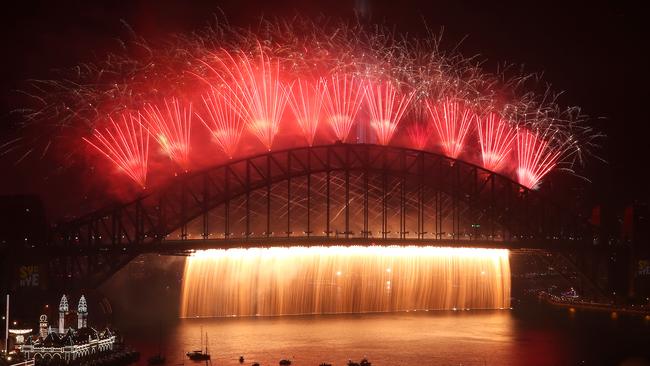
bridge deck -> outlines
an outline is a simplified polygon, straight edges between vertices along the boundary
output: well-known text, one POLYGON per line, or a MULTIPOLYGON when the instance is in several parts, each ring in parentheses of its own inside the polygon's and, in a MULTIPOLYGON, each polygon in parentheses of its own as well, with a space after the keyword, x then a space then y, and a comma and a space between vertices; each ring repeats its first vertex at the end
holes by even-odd
MULTIPOLYGON (((357 238, 315 237, 260 237, 262 238, 212 239, 167 240, 135 246, 124 245, 93 247, 80 246, 50 247, 48 252, 63 255, 121 254, 136 255, 144 253, 156 253, 172 255, 186 255, 198 250, 219 249, 269 247, 316 246, 418 246, 484 248, 518 250, 541 249, 549 251, 561 251, 588 246, 584 242, 576 241, 569 243, 564 240, 536 240, 514 241, 490 240, 459 240, 403 238, 357 238)), ((598 248, 594 246, 589 247, 593 250, 598 248)))

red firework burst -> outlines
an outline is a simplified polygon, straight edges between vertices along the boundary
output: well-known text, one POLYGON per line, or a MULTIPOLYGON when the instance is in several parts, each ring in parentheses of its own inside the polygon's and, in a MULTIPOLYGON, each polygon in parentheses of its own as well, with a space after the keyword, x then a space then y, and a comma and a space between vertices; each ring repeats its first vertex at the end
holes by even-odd
POLYGON ((233 104, 232 99, 234 98, 229 91, 218 91, 214 89, 210 92, 202 97, 207 113, 205 120, 198 112, 197 116, 210 132, 215 141, 228 157, 232 159, 239 144, 243 130, 245 125, 241 118, 232 106, 233 104))
POLYGON ((410 141, 413 147, 419 150, 423 150, 426 146, 429 140, 431 132, 431 128, 429 124, 425 122, 415 122, 408 126, 407 131, 410 141))
MULTIPOLYGON (((304 134, 306 144, 313 145, 321 132, 330 135, 329 128, 318 128, 322 121, 329 125, 339 142, 348 139, 364 99, 368 99, 369 124, 379 144, 395 144, 403 130, 409 147, 425 150, 434 138, 442 153, 456 159, 469 158, 479 152, 468 152, 468 136, 476 125, 483 167, 502 172, 506 165, 515 167, 514 179, 535 188, 551 168, 571 171, 597 148, 600 135, 577 107, 562 108, 553 90, 541 87, 536 76, 502 70, 485 74, 479 59, 443 50, 439 37, 413 38, 383 26, 300 18, 291 20, 261 20, 259 26, 248 28, 233 27, 224 22, 200 31, 177 35, 161 42, 148 42, 139 36, 124 43, 125 52, 106 55, 105 59, 60 70, 60 77, 49 80, 29 80, 22 93, 26 103, 14 111, 22 116, 20 133, 0 142, 0 155, 18 153, 16 163, 20 162, 40 151, 43 156, 53 149, 74 148, 65 152, 66 165, 74 161, 78 144, 60 143, 71 131, 96 129, 87 141, 142 186, 146 173, 146 151, 138 139, 153 137, 163 152, 182 167, 192 166, 190 130, 192 111, 182 106, 201 104, 197 115, 209 130, 216 144, 231 158, 241 150, 244 129, 248 129, 269 150, 281 141, 292 147, 303 142, 277 138, 284 111, 288 102, 301 130, 291 127, 290 134, 304 134), (429 100, 415 100, 402 86, 426 95, 429 100), (134 116, 116 117, 116 108, 131 112, 134 116), (205 83, 206 88, 197 90, 197 78, 205 83), (115 123, 102 120, 106 115, 114 115, 115 123), (487 114, 496 111, 508 121, 487 114), (144 125, 129 126, 141 118, 144 125)), ((365 124, 357 137, 366 141, 365 124)), ((247 152, 256 150, 254 146, 246 146, 247 152)))
POLYGON ((408 136, 411 143, 411 146, 419 150, 423 150, 428 143, 432 132, 432 127, 429 113, 424 103, 414 103, 412 108, 405 118, 408 120, 409 124, 407 131, 408 136))
POLYGON ((363 87, 361 82, 353 76, 334 74, 325 84, 325 105, 327 113, 327 120, 334 131, 336 136, 339 141, 345 141, 354 123, 354 121, 363 101, 363 87))
POLYGON ((476 119, 478 125, 477 127, 482 156, 483 167, 489 170, 494 171, 499 170, 512 149, 513 144, 516 137, 516 130, 511 127, 508 123, 495 113, 491 113, 483 117, 476 119))
POLYGON ((475 116, 470 109, 466 107, 461 102, 448 98, 440 102, 433 104, 427 101, 427 107, 431 115, 435 129, 436 129, 445 154, 450 157, 456 159, 463 150, 466 137, 470 129, 472 120, 475 116))
POLYGON ((264 145, 270 151, 287 101, 287 95, 284 84, 280 81, 280 67, 278 59, 273 61, 263 51, 261 45, 258 45, 259 52, 256 57, 249 57, 242 52, 231 54, 226 51, 222 51, 225 56, 215 56, 221 67, 221 73, 208 65, 225 84, 230 91, 232 96, 233 107, 246 122, 249 129, 264 145))
POLYGON ((149 140, 149 135, 143 126, 141 119, 139 114, 135 115, 131 113, 123 113, 121 119, 123 120, 119 123, 110 118, 110 125, 102 131, 94 129, 92 139, 82 138, 86 142, 98 151, 118 168, 126 174, 136 183, 144 189, 146 184, 149 140))
POLYGON ((370 125, 376 133, 379 144, 383 145, 387 145, 392 138, 403 115, 407 109, 414 95, 413 91, 404 95, 390 82, 383 82, 385 83, 370 84, 366 86, 365 91, 366 99, 369 105, 370 117, 370 125))
POLYGON ((320 79, 317 83, 312 83, 299 79, 292 86, 289 96, 289 104, 306 139, 309 145, 312 146, 318 125, 324 97, 323 88, 323 83, 320 79))
POLYGON ((164 109, 161 110, 158 106, 149 104, 144 107, 144 118, 147 123, 147 127, 148 131, 161 147, 163 152, 184 169, 189 167, 190 140, 192 113, 192 105, 190 102, 187 107, 181 105, 177 98, 172 98, 171 101, 164 100, 164 109))
POLYGON ((563 152, 563 148, 557 148, 550 145, 546 138, 545 134, 540 136, 540 133, 533 133, 525 129, 519 129, 516 134, 518 163, 517 172, 517 177, 520 184, 530 189, 536 189, 541 182, 542 178, 556 166, 563 152))

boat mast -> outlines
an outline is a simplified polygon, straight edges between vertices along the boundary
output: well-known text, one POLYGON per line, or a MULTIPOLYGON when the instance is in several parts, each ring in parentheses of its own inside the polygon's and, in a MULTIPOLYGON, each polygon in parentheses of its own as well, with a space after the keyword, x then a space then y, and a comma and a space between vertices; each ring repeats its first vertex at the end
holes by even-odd
POLYGON ((8 349, 9 329, 9 320, 10 300, 10 296, 7 292, 6 299, 6 313, 5 320, 6 318, 5 327, 5 355, 8 356, 8 349))
POLYGON ((158 344, 159 348, 159 354, 158 352, 159 357, 161 355, 162 341, 162 319, 159 324, 159 332, 158 336, 159 340, 158 344))

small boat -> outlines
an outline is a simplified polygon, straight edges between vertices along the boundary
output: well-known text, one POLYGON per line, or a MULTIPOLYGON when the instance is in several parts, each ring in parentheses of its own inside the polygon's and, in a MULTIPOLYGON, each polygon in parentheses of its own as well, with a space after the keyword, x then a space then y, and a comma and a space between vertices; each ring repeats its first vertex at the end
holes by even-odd
POLYGON ((371 362, 369 362, 367 358, 363 358, 360 362, 354 362, 351 360, 348 361, 347 366, 371 366, 371 362))
MULTIPOLYGON (((203 350, 196 350, 189 352, 186 354, 189 359, 195 361, 205 361, 210 360, 210 355, 208 351, 208 338, 207 333, 206 331, 205 351, 204 353, 203 350)), ((202 327, 201 330, 201 346, 203 346, 202 331, 202 327)))
POLYGON ((280 359, 279 365, 282 366, 287 366, 291 365, 291 361, 287 359, 282 359, 281 361, 280 359))
POLYGON ((199 361, 210 360, 210 355, 206 353, 205 352, 204 354, 202 350, 196 350, 189 352, 186 354, 188 358, 194 361, 199 361))
POLYGON ((165 363, 166 361, 165 357, 162 353, 162 325, 160 325, 159 332, 159 342, 158 347, 159 345, 158 353, 148 359, 148 364, 151 365, 160 365, 165 363))
POLYGON ((148 364, 151 365, 160 365, 165 363, 166 361, 165 356, 164 356, 159 353, 159 354, 153 356, 148 359, 148 364))

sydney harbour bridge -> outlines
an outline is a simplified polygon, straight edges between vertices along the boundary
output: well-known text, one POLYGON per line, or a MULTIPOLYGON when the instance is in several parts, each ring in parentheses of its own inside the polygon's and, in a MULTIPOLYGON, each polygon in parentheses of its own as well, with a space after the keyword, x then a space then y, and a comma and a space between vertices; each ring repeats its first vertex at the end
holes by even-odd
MULTIPOLYGON (((502 248, 549 253, 579 253, 587 246, 593 251, 593 239, 585 219, 578 216, 568 207, 554 203, 550 191, 527 189, 507 177, 472 164, 434 153, 393 146, 338 143, 334 144, 275 151, 235 160, 201 171, 181 175, 165 186, 127 203, 105 208, 53 228, 43 243, 10 252, 10 256, 46 259, 50 283, 76 287, 93 287, 100 284, 138 255, 145 253, 185 255, 200 249, 243 247, 361 245, 415 245, 502 248)), ((564 261, 577 268, 586 265, 574 259, 564 261)), ((588 276, 581 275, 582 279, 590 283, 588 276)))

